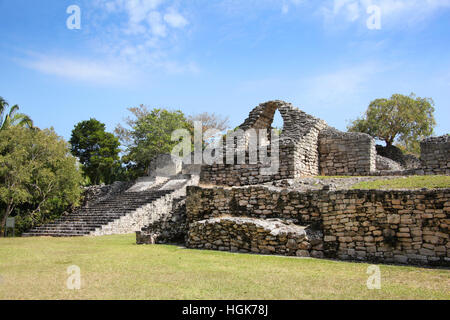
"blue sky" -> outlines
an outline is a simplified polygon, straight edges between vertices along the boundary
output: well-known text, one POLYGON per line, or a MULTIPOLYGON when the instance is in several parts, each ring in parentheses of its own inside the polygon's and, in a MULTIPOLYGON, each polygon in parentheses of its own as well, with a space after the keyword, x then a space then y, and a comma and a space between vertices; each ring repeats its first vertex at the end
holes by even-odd
POLYGON ((230 116, 232 126, 240 125, 255 105, 273 99, 282 99, 342 130, 346 128, 348 121, 362 114, 373 99, 390 96, 394 93, 408 94, 413 92, 422 97, 432 97, 436 103, 437 135, 449 133, 450 103, 450 0, 191 0, 181 1, 159 0, 39 0, 0 0, 0 95, 13 104, 20 104, 22 112, 29 114, 39 128, 52 127, 67 140, 76 122, 94 117, 105 123, 109 132, 128 115, 126 108, 142 105, 182 110, 187 114, 208 111, 230 116), (66 11, 71 4, 81 8, 81 30, 67 29, 66 22, 70 15, 66 11), (381 10, 381 29, 369 29, 367 8, 374 5, 381 10))

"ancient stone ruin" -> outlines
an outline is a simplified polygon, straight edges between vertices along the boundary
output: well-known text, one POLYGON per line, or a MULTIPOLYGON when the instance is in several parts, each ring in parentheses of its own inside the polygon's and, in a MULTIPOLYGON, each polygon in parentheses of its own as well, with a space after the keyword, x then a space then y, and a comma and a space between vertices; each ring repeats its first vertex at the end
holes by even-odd
POLYGON ((356 175, 369 174, 376 170, 376 159, 375 140, 368 135, 359 133, 349 133, 341 132, 328 126, 325 121, 313 117, 294 107, 290 104, 282 101, 271 101, 260 105, 251 111, 249 118, 238 128, 245 131, 251 129, 266 131, 270 129, 276 109, 280 112, 284 122, 283 130, 279 139, 280 151, 279 169, 276 174, 268 175, 260 174, 261 168, 265 167, 265 163, 249 164, 248 160, 245 164, 214 164, 210 166, 203 166, 201 174, 201 181, 222 185, 235 186, 256 184, 283 179, 294 179, 304 176, 327 175, 356 175))
POLYGON ((432 137, 424 140, 421 144, 421 157, 422 167, 425 174, 437 174, 450 175, 450 135, 446 135, 439 137, 432 137))
POLYGON ((165 243, 180 237, 183 233, 186 246, 192 248, 263 254, 274 254, 304 257, 330 258, 385 262, 450 266, 449 220, 450 202, 450 189, 406 191, 398 190, 351 190, 344 186, 334 186, 337 181, 364 181, 374 179, 378 176, 401 176, 415 174, 449 174, 449 137, 429 138, 423 142, 421 165, 408 168, 403 164, 377 154, 374 139, 366 134, 341 132, 327 125, 324 121, 306 114, 288 103, 281 101, 271 101, 260 105, 250 112, 250 117, 238 128, 245 130, 268 131, 271 127, 275 111, 279 110, 284 121, 284 126, 279 141, 279 170, 271 175, 261 175, 261 170, 270 165, 261 161, 250 164, 249 159, 249 144, 245 144, 245 163, 226 164, 225 159, 220 163, 201 166, 200 185, 187 187, 185 210, 177 210, 175 215, 165 218, 164 226, 156 222, 136 234, 138 243, 165 243), (314 177, 318 175, 356 177, 345 179, 331 179, 328 184, 314 177))
POLYGON ((450 222, 450 189, 418 190, 351 190, 351 186, 358 182, 414 175, 450 175, 450 136, 428 138, 421 143, 422 154, 420 159, 404 156, 396 150, 387 150, 376 146, 373 138, 366 134, 342 132, 327 125, 324 121, 311 116, 283 101, 271 101, 257 106, 235 132, 245 132, 242 136, 226 140, 233 148, 232 159, 236 160, 243 155, 244 163, 227 163, 227 144, 217 164, 185 165, 173 160, 169 155, 162 155, 153 161, 149 177, 143 177, 131 185, 119 184, 94 190, 89 193, 84 207, 52 223, 31 230, 27 235, 73 236, 80 235, 100 235, 136 232, 137 244, 181 243, 190 248, 261 254, 274 254, 303 257, 328 258, 394 263, 450 266, 449 226, 450 222), (268 136, 267 140, 261 139, 270 129, 277 109, 285 122, 280 137, 268 136), (258 138, 257 150, 267 152, 272 163, 260 158, 252 159, 251 133, 258 138), (270 174, 262 173, 275 162, 278 169, 270 174), (278 157, 273 157, 272 142, 279 145, 278 157), (318 175, 349 177, 323 179, 318 175))

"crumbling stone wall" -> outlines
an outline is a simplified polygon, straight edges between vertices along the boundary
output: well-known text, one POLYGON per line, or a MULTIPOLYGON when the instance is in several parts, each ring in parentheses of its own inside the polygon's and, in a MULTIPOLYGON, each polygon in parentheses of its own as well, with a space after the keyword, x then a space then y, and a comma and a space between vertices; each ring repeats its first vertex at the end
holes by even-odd
POLYGON ((141 230, 136 232, 136 240, 137 244, 153 244, 176 243, 184 243, 186 240, 186 236, 188 231, 188 227, 186 221, 186 208, 185 204, 186 200, 185 196, 175 199, 173 199, 172 208, 167 214, 162 216, 158 219, 156 219, 141 230))
POLYGON ((400 171, 404 170, 402 166, 397 162, 388 158, 378 155, 376 157, 376 167, 378 171, 400 171))
POLYGON ((224 152, 223 164, 202 165, 201 182, 222 185, 234 186, 258 184, 270 181, 295 178, 304 175, 317 175, 319 172, 319 162, 318 137, 321 130, 327 127, 326 123, 322 120, 313 117, 296 108, 290 104, 279 100, 261 104, 250 112, 249 116, 239 128, 244 131, 253 129, 257 132, 261 131, 268 132, 271 128, 274 116, 276 110, 279 110, 284 122, 283 130, 279 139, 279 169, 276 174, 266 175, 261 175, 261 169, 270 167, 270 164, 264 163, 259 159, 257 164, 250 164, 247 149, 245 164, 226 164, 226 153, 224 152))
POLYGON ((399 164, 405 169, 419 169, 421 166, 420 160, 415 156, 411 154, 404 154, 402 150, 397 147, 393 145, 387 146, 376 145, 376 150, 378 155, 392 160, 399 164))
POLYGON ((438 137, 432 137, 424 140, 421 144, 421 158, 422 168, 426 174, 431 175, 435 175, 439 174, 444 175, 450 175, 450 135, 445 135, 438 137))
POLYGON ((192 248, 207 249, 245 253, 249 252, 265 254, 274 254, 305 257, 323 257, 322 246, 322 234, 319 232, 315 232, 307 228, 285 223, 276 219, 269 220, 265 220, 250 218, 242 218, 224 217, 200 221, 191 225, 188 235, 188 246, 192 248))
POLYGON ((150 164, 148 169, 149 171, 149 175, 153 177, 169 177, 174 176, 182 172, 182 164, 181 160, 172 158, 172 154, 160 154, 152 160, 150 164))
POLYGON ((321 174, 329 176, 338 175, 363 175, 376 171, 376 157, 375 140, 369 135, 362 133, 341 132, 333 128, 328 128, 320 132, 319 139, 320 167, 321 174))
MULTIPOLYGON (((192 227, 199 221, 226 216, 236 217, 240 216, 263 220, 270 218, 278 218, 287 223, 294 223, 299 226, 311 225, 312 229, 322 231, 324 236, 322 249, 316 247, 315 251, 322 250, 325 257, 344 259, 353 259, 369 261, 450 266, 449 222, 450 218, 450 189, 410 191, 351 190, 299 192, 299 191, 259 186, 226 189, 220 188, 207 189, 196 187, 189 187, 187 201, 187 219, 192 227)), ((206 238, 206 242, 212 239, 206 238)))

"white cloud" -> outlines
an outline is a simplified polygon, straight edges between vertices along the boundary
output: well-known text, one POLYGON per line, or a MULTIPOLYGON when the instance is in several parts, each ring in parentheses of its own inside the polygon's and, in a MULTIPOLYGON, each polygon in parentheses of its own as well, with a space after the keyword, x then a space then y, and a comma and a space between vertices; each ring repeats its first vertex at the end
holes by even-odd
POLYGON ((34 54, 33 56, 26 59, 19 60, 18 62, 26 67, 46 74, 77 81, 96 84, 122 84, 130 81, 133 77, 134 71, 127 66, 114 62, 103 62, 86 59, 72 58, 64 58, 60 57, 34 54))
POLYGON ((157 37, 165 37, 167 34, 167 27, 176 28, 182 28, 189 24, 188 23, 187 19, 174 8, 165 9, 161 7, 168 1, 164 0, 114 0, 110 1, 103 1, 102 5, 106 10, 107 12, 126 13, 128 19, 125 33, 130 34, 147 34, 149 33, 157 37))
POLYGON ((371 90, 374 83, 378 83, 380 74, 381 75, 391 67, 375 62, 366 62, 364 63, 356 64, 352 66, 336 69, 329 72, 301 79, 299 85, 306 101, 314 101, 315 105, 319 105, 325 109, 345 104, 350 96, 356 99, 360 96, 371 90))
POLYGON ((199 69, 196 63, 184 58, 179 58, 177 50, 180 29, 185 28, 189 23, 185 17, 174 7, 172 0, 95 0, 90 8, 90 18, 87 26, 91 34, 95 35, 96 39, 90 47, 91 52, 83 51, 83 55, 61 53, 60 55, 27 53, 25 57, 15 60, 23 66, 50 75, 85 83, 105 85, 122 85, 142 83, 160 74, 198 73, 199 69))
MULTIPOLYGON (((166 0, 100 0, 100 7, 106 9, 107 13, 125 16, 125 23, 121 23, 117 26, 113 26, 113 31, 108 30, 102 43, 105 52, 118 56, 125 60, 145 67, 154 68, 164 68, 170 65, 168 73, 175 69, 180 70, 192 70, 191 66, 184 68, 180 67, 174 68, 173 65, 180 65, 181 63, 175 61, 171 61, 169 52, 177 48, 177 43, 180 39, 179 32, 189 24, 189 21, 177 10, 172 1, 166 0)), ((102 26, 117 23, 117 18, 108 21, 108 17, 103 21, 102 26)), ((103 30, 98 30, 101 35, 103 30)), ((193 63, 187 62, 188 66, 193 63)))
POLYGON ((378 81, 380 76, 392 67, 378 62, 367 61, 350 66, 345 66, 323 73, 317 71, 312 75, 307 75, 300 78, 295 77, 285 78, 265 78, 243 82, 239 84, 239 88, 240 92, 257 92, 261 94, 272 94, 285 96, 298 95, 303 99, 323 108, 332 107, 345 101, 350 97, 356 97, 372 89, 372 85, 378 81))
POLYGON ((320 6, 319 9, 320 14, 324 17, 326 24, 331 25, 334 27, 342 26, 342 22, 353 23, 357 21, 364 23, 368 19, 367 8, 372 5, 379 6, 381 10, 383 25, 394 26, 403 26, 410 27, 425 21, 436 13, 441 9, 450 8, 450 0, 330 0, 320 6))
POLYGON ((161 14, 157 11, 153 11, 148 14, 147 21, 150 28, 152 34, 157 37, 166 37, 167 33, 167 29, 165 23, 164 25, 163 20, 161 14))
POLYGON ((166 14, 164 16, 164 21, 169 25, 174 28, 184 28, 187 24, 188 26, 188 21, 179 13, 174 9, 170 8, 166 14))

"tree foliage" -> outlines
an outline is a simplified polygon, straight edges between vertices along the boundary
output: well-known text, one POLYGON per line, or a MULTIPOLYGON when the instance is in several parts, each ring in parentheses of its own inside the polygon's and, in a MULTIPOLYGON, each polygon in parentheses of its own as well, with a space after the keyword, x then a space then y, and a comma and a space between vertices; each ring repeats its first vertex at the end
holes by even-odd
POLYGON ((417 152, 420 140, 433 134, 436 123, 434 116, 434 101, 430 98, 424 98, 416 97, 413 92, 408 96, 399 94, 395 94, 389 99, 377 99, 371 102, 363 117, 356 119, 348 126, 348 130, 352 132, 363 132, 385 142, 387 146, 392 146, 396 140, 403 145, 409 150, 413 152, 417 152))
POLYGON ((172 149, 178 143, 171 140, 173 131, 180 129, 189 129, 189 124, 183 112, 179 111, 171 111, 164 109, 154 109, 150 111, 142 104, 140 107, 127 109, 133 114, 133 117, 128 117, 125 121, 128 128, 118 125, 115 132, 119 137, 123 145, 126 145, 125 155, 122 160, 133 168, 137 172, 142 173, 147 172, 149 166, 152 160, 160 154, 171 153, 172 149))
POLYGON ((120 165, 119 156, 120 149, 119 148, 120 144, 118 138, 111 133, 106 132, 104 124, 95 119, 91 119, 77 124, 73 130, 70 141, 72 154, 78 158, 83 167, 83 172, 89 179, 92 184, 98 184, 103 182, 108 184, 114 182, 115 174, 119 169, 120 165))
POLYGON ((230 128, 229 121, 229 117, 224 117, 218 114, 214 113, 203 112, 203 113, 188 116, 188 121, 192 137, 192 144, 194 144, 194 128, 195 122, 200 122, 202 126, 202 131, 203 139, 202 148, 205 149, 208 145, 212 145, 222 138, 225 132, 230 128), (217 134, 213 133, 213 135, 207 134, 208 130, 212 130, 217 131, 217 134))
POLYGON ((1 226, 3 230, 7 219, 14 211, 17 215, 19 227, 25 229, 57 216, 70 207, 78 204, 81 191, 80 187, 82 179, 81 174, 77 168, 76 159, 70 155, 67 143, 52 130, 31 130, 19 127, 13 127, 0 131, 0 194, 1 226))
POLYGON ((5 130, 11 127, 18 126, 32 128, 33 126, 33 122, 30 117, 22 113, 18 113, 19 107, 18 105, 14 105, 10 107, 9 112, 7 111, 9 104, 4 98, 0 97, 0 130, 5 130))
POLYGON ((212 113, 204 112, 202 113, 188 116, 188 121, 193 127, 194 121, 198 121, 202 123, 202 128, 203 132, 204 132, 210 129, 214 129, 220 131, 225 131, 230 128, 229 121, 229 117, 224 117, 215 113, 212 113))

